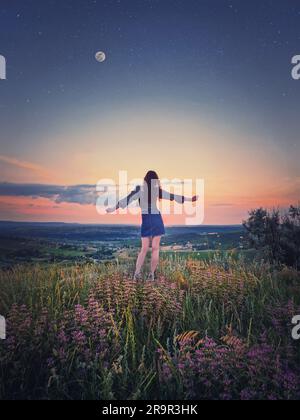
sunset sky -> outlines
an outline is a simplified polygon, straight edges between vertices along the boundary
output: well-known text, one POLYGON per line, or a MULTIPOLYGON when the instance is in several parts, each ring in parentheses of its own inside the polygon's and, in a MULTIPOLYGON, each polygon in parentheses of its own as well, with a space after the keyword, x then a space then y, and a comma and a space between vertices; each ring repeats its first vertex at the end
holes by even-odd
MULTIPOLYGON (((0 220, 81 222, 88 223, 138 223, 138 217, 114 215, 99 216, 89 199, 99 179, 110 178, 117 182, 120 169, 128 171, 129 180, 143 177, 147 170, 154 168, 162 178, 205 179, 205 224, 238 224, 247 216, 247 211, 258 206, 285 207, 300 200, 300 82, 291 79, 292 57, 300 53, 300 0, 253 0, 248 2, 239 0, 14 0, 0 0, 0 53, 7 59, 7 80, 0 80, 0 220), (103 64, 95 60, 96 51, 104 51, 108 57, 103 64)), ((167 217, 167 224, 182 223, 181 217, 167 217)))

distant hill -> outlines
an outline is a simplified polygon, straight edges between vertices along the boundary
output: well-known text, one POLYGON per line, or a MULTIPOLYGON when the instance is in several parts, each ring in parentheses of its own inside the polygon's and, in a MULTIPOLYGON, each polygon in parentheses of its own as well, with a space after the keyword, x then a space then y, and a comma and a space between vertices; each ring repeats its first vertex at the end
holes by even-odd
MULTIPOLYGON (((110 241, 126 239, 137 239, 140 234, 140 227, 132 225, 93 225, 85 224, 51 223, 10 222, 0 221, 0 236, 8 237, 39 238, 57 240, 88 241, 110 241)), ((166 236, 170 236, 174 239, 184 236, 186 238, 195 239, 196 237, 214 234, 233 234, 244 231, 242 225, 227 226, 174 226, 166 228, 166 236)))

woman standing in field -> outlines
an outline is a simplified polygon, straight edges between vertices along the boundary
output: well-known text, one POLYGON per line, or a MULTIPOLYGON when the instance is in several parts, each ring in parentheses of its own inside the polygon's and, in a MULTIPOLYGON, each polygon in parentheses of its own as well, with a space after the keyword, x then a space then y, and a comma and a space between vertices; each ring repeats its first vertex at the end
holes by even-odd
POLYGON ((138 186, 125 198, 119 201, 115 207, 107 209, 107 213, 111 213, 120 208, 125 208, 133 201, 138 200, 142 213, 142 225, 141 229, 142 247, 137 260, 134 278, 136 280, 141 279, 141 271, 145 261, 148 252, 151 244, 152 251, 150 280, 155 281, 155 272, 158 266, 159 262, 160 244, 161 238, 165 233, 164 223, 160 212, 157 206, 157 201, 164 199, 177 202, 182 204, 187 201, 194 202, 198 200, 197 195, 192 198, 187 198, 183 196, 172 194, 167 192, 162 189, 159 177, 155 171, 149 171, 146 175, 142 186, 138 186))

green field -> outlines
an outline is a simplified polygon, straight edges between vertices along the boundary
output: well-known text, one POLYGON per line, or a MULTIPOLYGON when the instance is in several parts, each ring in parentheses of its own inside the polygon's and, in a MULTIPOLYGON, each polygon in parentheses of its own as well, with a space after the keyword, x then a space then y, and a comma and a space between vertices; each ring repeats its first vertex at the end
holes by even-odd
POLYGON ((300 345, 291 339, 291 318, 300 311, 300 278, 298 273, 290 269, 275 270, 262 264, 245 264, 229 257, 206 261, 177 255, 171 256, 165 255, 161 263, 158 280, 154 282, 134 282, 132 278, 134 258, 114 263, 65 266, 59 265, 28 265, 0 271, 0 311, 7 319, 7 340, 0 342, 0 399, 206 399, 300 399, 300 345))
POLYGON ((187 259, 189 258, 197 260, 203 260, 207 261, 220 257, 225 257, 229 253, 226 251, 207 250, 203 251, 189 251, 181 250, 179 251, 162 251, 161 254, 163 258, 180 259, 187 259))

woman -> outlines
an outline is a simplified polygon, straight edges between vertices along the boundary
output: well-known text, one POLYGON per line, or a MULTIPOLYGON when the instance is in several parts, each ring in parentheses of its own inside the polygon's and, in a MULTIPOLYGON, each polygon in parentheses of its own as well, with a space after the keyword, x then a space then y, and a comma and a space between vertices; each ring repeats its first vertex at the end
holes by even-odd
POLYGON ((142 248, 137 259, 136 268, 134 279, 137 280, 141 279, 141 271, 151 244, 152 249, 151 270, 150 278, 153 282, 155 279, 155 272, 158 266, 159 261, 160 245, 161 238, 165 233, 164 223, 160 212, 157 206, 157 200, 166 199, 171 201, 175 201, 182 204, 187 201, 192 202, 197 201, 198 197, 188 198, 166 192, 161 187, 160 181, 157 173, 153 171, 149 171, 146 175, 142 186, 137 186, 129 195, 129 196, 119 201, 115 207, 107 209, 107 213, 111 213, 118 209, 127 207, 132 201, 139 200, 142 213, 142 225, 141 230, 142 244, 142 248))

